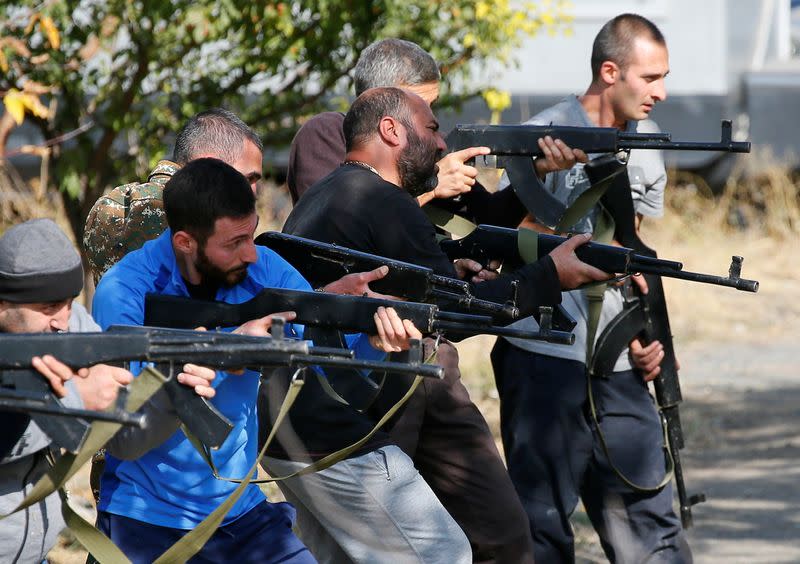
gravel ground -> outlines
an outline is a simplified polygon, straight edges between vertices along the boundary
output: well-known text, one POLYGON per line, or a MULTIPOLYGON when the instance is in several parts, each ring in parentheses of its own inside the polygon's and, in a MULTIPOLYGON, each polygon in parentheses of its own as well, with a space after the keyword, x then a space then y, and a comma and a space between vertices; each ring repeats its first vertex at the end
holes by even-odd
POLYGON ((687 424, 687 445, 685 449, 686 479, 690 491, 704 491, 709 502, 695 507, 695 527, 690 530, 690 539, 697 561, 703 563, 742 562, 800 562, 800 489, 796 488, 800 477, 800 382, 797 372, 797 345, 788 341, 765 346, 719 345, 715 347, 691 348, 685 356, 687 368, 684 372, 685 409, 687 424))

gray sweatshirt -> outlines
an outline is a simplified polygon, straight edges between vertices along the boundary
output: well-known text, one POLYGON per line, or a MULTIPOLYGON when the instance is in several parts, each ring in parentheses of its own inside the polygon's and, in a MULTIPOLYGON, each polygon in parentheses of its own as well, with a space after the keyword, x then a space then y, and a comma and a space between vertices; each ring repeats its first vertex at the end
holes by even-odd
MULTIPOLYGON (((43 561, 48 551, 54 546, 58 535, 65 526, 60 509, 60 500, 58 496, 52 495, 39 503, 6 518, 0 524, 0 562, 38 563, 43 561)), ((49 469, 46 454, 50 440, 32 420, 9 454, 0 461, 0 514, 6 514, 18 506, 39 479, 49 469)), ((70 330, 81 328, 85 331, 100 330, 80 303, 74 303, 70 321, 70 330)), ((61 401, 66 407, 83 408, 83 403, 74 382, 70 380, 65 385, 68 395, 61 401)))
MULTIPOLYGON (((634 150, 629 154, 628 169, 635 211, 645 216, 660 217, 663 213, 663 199, 666 182, 666 173, 660 151, 648 150, 634 150)), ((510 343, 522 349, 549 356, 584 362, 586 353, 588 310, 587 300, 582 289, 563 293, 562 305, 578 322, 574 330, 576 339, 573 346, 534 341, 507 339, 510 343)), ((576 96, 570 96, 533 117, 525 124, 596 127, 584 110, 576 96)), ((590 186, 581 163, 569 170, 548 174, 545 180, 545 187, 560 200, 570 204, 590 186)), ((596 339, 607 325, 623 309, 623 299, 620 289, 610 286, 605 293, 596 339)), ((569 230, 572 232, 592 232, 596 217, 596 208, 569 230)), ((654 122, 647 120, 639 122, 629 122, 628 130, 643 132, 658 132, 658 127, 654 122)), ((624 349, 614 367, 614 371, 631 370, 628 350, 624 349)), ((530 330, 538 330, 538 323, 531 317, 515 322, 512 327, 530 330)), ((504 174, 499 187, 503 189, 510 184, 504 174)), ((589 155, 589 159, 599 155, 589 155)))

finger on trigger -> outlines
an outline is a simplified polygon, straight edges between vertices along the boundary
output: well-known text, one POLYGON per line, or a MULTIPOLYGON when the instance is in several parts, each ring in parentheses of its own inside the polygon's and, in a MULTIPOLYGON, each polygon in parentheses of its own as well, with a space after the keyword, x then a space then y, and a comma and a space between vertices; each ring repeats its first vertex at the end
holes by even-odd
POLYGON ((396 337, 400 337, 406 333, 405 328, 403 321, 392 307, 387 310, 387 315, 388 319, 391 324, 396 337))
POLYGON ((377 311, 374 315, 374 320, 377 331, 378 336, 381 342, 381 347, 385 349, 386 343, 386 337, 384 329, 382 324, 381 319, 377 311))
POLYGON ((456 152, 454 155, 456 155, 459 161, 464 162, 477 156, 490 154, 491 150, 489 147, 469 147, 456 152))
POLYGON ((421 339, 422 335, 421 331, 417 328, 411 320, 405 319, 404 318, 403 323, 407 333, 411 339, 421 339))

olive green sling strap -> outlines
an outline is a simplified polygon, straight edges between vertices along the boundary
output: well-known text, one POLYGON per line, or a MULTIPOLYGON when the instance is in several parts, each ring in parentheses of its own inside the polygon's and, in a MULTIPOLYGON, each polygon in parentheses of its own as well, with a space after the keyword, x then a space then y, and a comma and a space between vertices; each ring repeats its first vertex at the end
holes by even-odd
MULTIPOLYGON (((293 378, 287 395, 276 417, 268 437, 245 478, 241 479, 220 477, 208 449, 193 436, 187 435, 211 468, 215 478, 226 481, 239 483, 239 485, 229 498, 202 522, 157 559, 154 564, 171 564, 186 561, 199 551, 220 525, 225 515, 236 502, 249 484, 272 482, 305 475, 323 470, 344 459, 367 443, 370 438, 408 401, 422 380, 422 376, 416 376, 409 388, 402 398, 384 414, 369 433, 355 443, 331 454, 289 475, 261 480, 252 480, 265 453, 275 436, 277 431, 295 400, 304 380, 297 377, 300 371, 298 370, 293 378)), ((432 361, 433 355, 425 361, 432 361)))
MULTIPOLYGON (((179 540, 154 561, 159 564, 178 564, 188 561, 201 549, 219 527, 227 514, 243 494, 251 480, 246 477, 226 500, 193 529, 189 531, 179 540)), ((69 505, 66 494, 62 490, 62 513, 67 524, 81 543, 88 551, 94 560, 103 564, 130 564, 130 561, 111 540, 75 512, 69 505)), ((303 385, 303 380, 296 377, 291 380, 289 388, 277 415, 273 429, 266 441, 254 464, 246 475, 252 477, 257 470, 258 463, 271 442, 278 428, 293 404, 303 385)))

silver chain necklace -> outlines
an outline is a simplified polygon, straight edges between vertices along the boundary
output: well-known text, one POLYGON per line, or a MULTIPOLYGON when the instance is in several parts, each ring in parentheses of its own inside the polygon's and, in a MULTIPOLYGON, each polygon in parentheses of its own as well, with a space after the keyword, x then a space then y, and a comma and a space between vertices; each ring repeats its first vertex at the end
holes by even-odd
POLYGON ((361 161, 353 160, 347 160, 342 164, 347 165, 355 165, 370 171, 371 172, 382 178, 379 172, 372 166, 367 163, 361 161))

